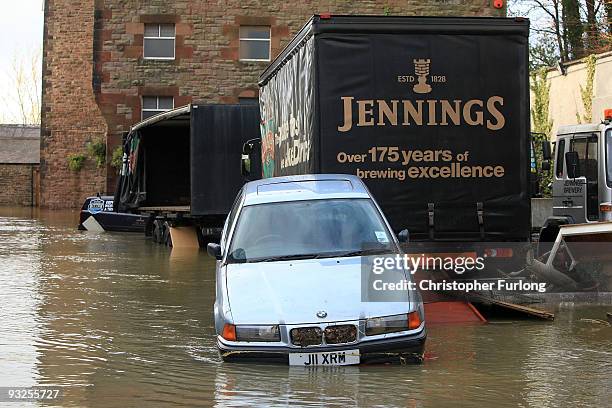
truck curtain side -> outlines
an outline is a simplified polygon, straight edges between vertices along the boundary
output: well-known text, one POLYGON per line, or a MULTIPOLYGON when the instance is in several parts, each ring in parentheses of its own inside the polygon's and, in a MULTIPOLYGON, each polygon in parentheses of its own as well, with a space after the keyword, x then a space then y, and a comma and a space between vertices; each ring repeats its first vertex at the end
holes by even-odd
POLYGON ((360 176, 375 196, 395 230, 409 229, 412 238, 427 240, 529 241, 530 233, 528 39, 529 23, 526 19, 334 16, 328 17, 314 16, 260 77, 260 99, 262 119, 262 164, 264 177, 310 173, 348 173, 360 176))
POLYGON ((247 105, 218 105, 192 104, 147 119, 133 126, 124 143, 124 163, 115 197, 115 210, 120 212, 149 213, 160 221, 168 220, 173 225, 193 225, 204 228, 221 228, 235 196, 244 182, 239 165, 242 145, 248 140, 259 137, 259 110, 257 106, 247 105))

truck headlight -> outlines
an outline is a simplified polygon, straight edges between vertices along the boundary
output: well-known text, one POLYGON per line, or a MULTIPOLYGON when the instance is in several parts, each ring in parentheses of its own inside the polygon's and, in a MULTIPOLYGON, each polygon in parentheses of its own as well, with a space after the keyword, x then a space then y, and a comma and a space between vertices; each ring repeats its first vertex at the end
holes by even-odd
POLYGON ((256 342, 269 342, 280 341, 280 333, 278 325, 236 325, 236 337, 237 341, 256 342))
POLYGON ((374 318, 367 319, 366 322, 365 334, 368 336, 383 334, 416 329, 421 325, 421 319, 418 311, 416 311, 411 313, 405 314, 374 318))

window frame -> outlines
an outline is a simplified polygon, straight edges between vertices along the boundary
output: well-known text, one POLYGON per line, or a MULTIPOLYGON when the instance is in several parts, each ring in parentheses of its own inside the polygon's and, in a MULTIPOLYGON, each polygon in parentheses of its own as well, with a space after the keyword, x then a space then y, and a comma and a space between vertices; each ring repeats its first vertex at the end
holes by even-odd
POLYGON ((161 113, 167 112, 175 108, 175 100, 174 96, 162 95, 141 95, 141 120, 144 120, 161 113), (172 98, 172 108, 168 109, 159 109, 160 103, 160 98, 172 98), (156 98, 156 109, 148 108, 144 108, 144 98, 156 98), (145 112, 157 112, 152 115, 145 118, 144 115, 145 112))
POLYGON ((143 35, 143 59, 148 60, 161 60, 172 61, 176 59, 176 23, 145 23, 145 27, 143 35), (145 55, 145 44, 146 40, 173 40, 173 57, 149 57, 145 55), (161 35, 161 29, 162 25, 172 25, 174 29, 174 37, 166 37, 161 35), (160 35, 156 37, 146 36, 146 27, 147 25, 151 26, 156 25, 158 29, 158 35, 160 35))
POLYGON ((555 177, 558 179, 564 179, 565 169, 565 137, 558 139, 556 146, 556 160, 555 177))
POLYGON ((578 177, 585 177, 588 182, 586 162, 591 158, 589 153, 593 144, 595 147, 594 153, 596 154, 595 160, 599 163, 598 139, 596 134, 584 133, 577 133, 571 138, 568 151, 576 151, 579 155, 579 169, 583 174, 578 175, 578 177), (579 151, 575 149, 576 145, 581 145, 584 144, 584 151, 579 151), (581 157, 581 153, 584 153, 583 157, 581 157))
POLYGON ((239 30, 238 40, 239 46, 238 55, 239 61, 250 62, 268 62, 272 61, 271 38, 272 38, 271 31, 271 26, 265 25, 240 25, 239 30), (244 58, 240 58, 240 50, 242 41, 261 41, 259 42, 268 41, 268 59, 244 58), (242 32, 241 28, 249 28, 252 27, 264 27, 268 29, 269 35, 267 39, 261 38, 254 38, 242 37, 242 32))
POLYGON ((231 209, 226 219, 225 225, 221 235, 220 244, 222 248, 224 258, 229 247, 228 240, 232 232, 232 227, 240 212, 242 205, 244 197, 244 188, 242 188, 235 199, 231 209))

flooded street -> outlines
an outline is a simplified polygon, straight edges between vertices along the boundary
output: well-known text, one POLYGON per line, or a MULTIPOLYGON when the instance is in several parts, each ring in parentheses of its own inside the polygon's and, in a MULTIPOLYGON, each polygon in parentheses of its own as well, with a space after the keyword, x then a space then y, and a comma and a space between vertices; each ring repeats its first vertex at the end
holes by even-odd
POLYGON ((139 234, 94 234, 76 231, 77 213, 5 208, 0 213, 0 386, 56 385, 64 387, 63 397, 50 405, 99 407, 154 406, 398 406, 403 407, 492 405, 549 407, 564 406, 607 406, 612 398, 612 328, 581 319, 605 319, 606 307, 560 305, 555 322, 503 320, 486 325, 430 327, 425 364, 416 366, 367 366, 309 369, 274 365, 223 364, 216 349, 212 310, 214 299, 214 262, 205 252, 176 252, 147 241, 139 234))

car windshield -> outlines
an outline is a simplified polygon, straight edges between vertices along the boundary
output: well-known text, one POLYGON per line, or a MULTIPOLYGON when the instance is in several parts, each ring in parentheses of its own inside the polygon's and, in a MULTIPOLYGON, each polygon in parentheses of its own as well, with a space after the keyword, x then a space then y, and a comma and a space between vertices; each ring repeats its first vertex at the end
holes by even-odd
POLYGON ((282 202, 245 206, 239 216, 226 262, 232 263, 332 257, 378 254, 396 252, 397 248, 377 208, 370 199, 327 199, 321 200, 282 202))

